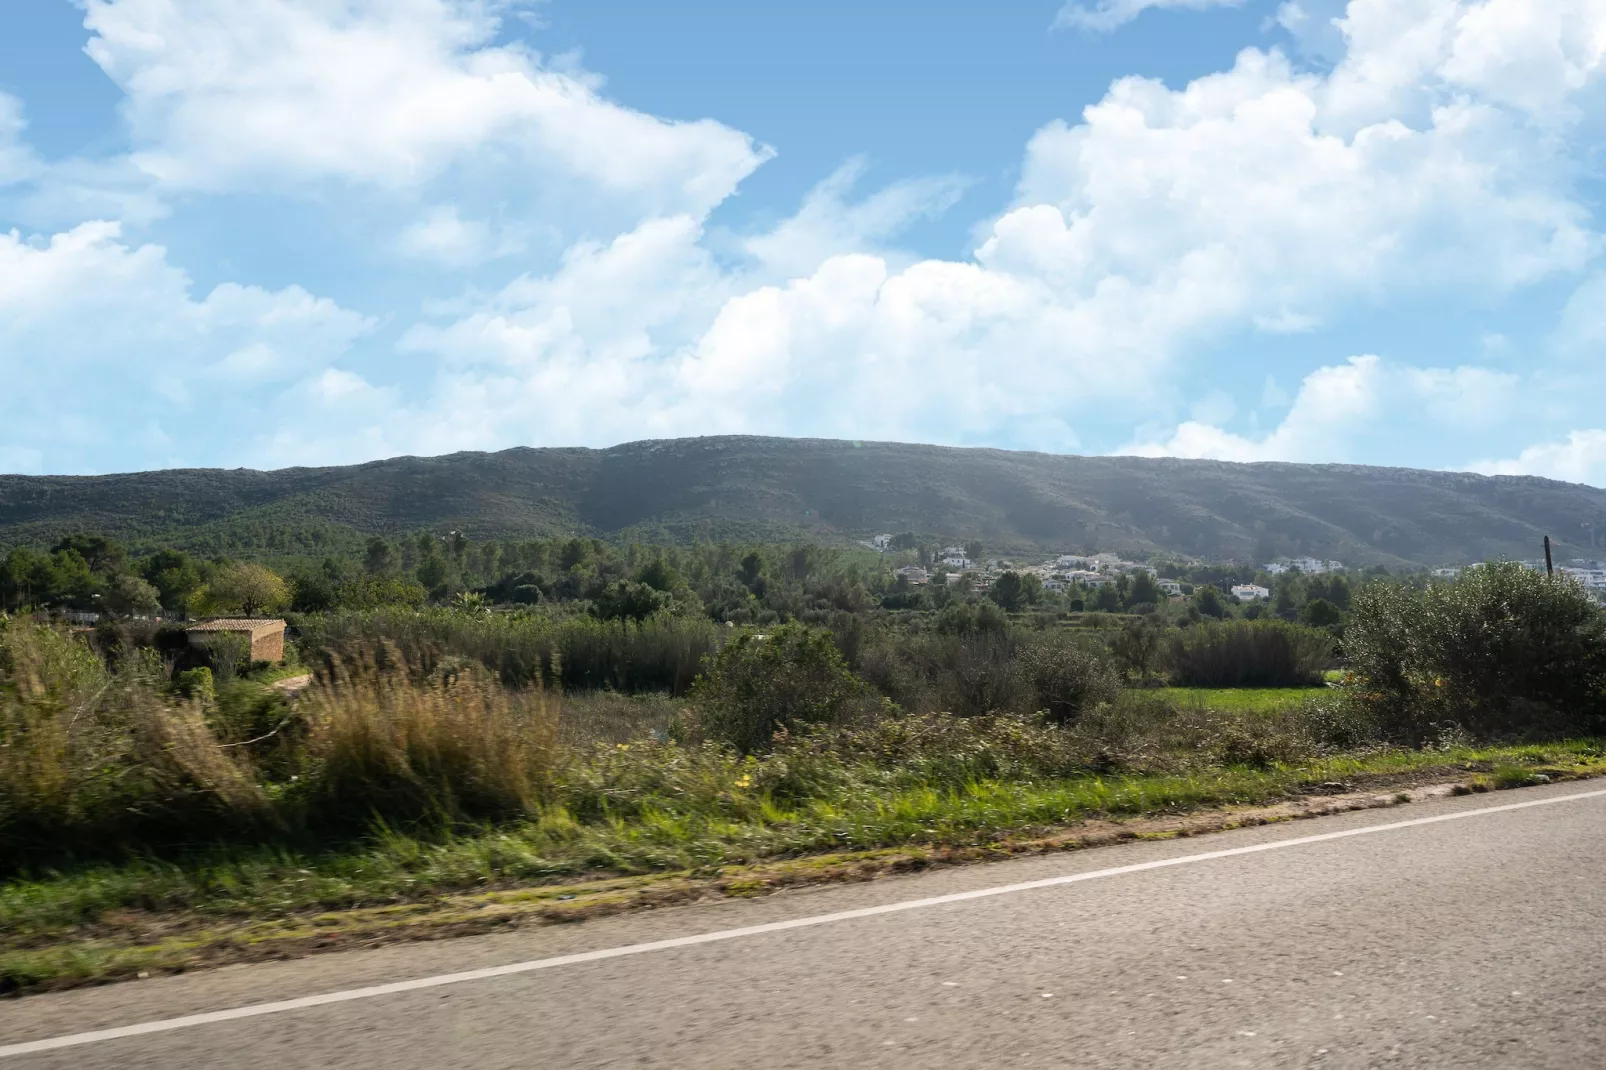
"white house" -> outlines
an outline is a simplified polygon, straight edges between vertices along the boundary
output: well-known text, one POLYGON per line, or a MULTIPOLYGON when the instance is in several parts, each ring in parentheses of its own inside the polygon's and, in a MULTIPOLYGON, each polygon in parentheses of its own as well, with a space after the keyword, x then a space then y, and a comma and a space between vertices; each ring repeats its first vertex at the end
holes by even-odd
POLYGON ((926 584, 930 578, 927 570, 919 566, 912 565, 897 569, 896 574, 911 584, 926 584))
POLYGON ((967 569, 971 567, 971 562, 969 558, 965 556, 962 550, 958 552, 947 551, 942 561, 945 566, 956 569, 967 569))
POLYGON ((1180 596, 1182 593, 1182 587, 1180 581, 1173 579, 1161 579, 1156 582, 1159 590, 1167 596, 1180 596))
POLYGON ((1044 590, 1055 592, 1063 592, 1066 588, 1066 583, 1062 580, 1052 577, 1042 579, 1042 586, 1044 590))
POLYGON ((1580 583, 1584 587, 1597 590, 1606 589, 1606 570, 1571 567, 1562 567, 1555 570, 1560 574, 1569 577, 1580 583))
POLYGON ((1115 583, 1115 578, 1102 573, 1086 570, 1077 570, 1068 574, 1065 579, 1089 589, 1097 589, 1115 583))
POLYGON ((1445 567, 1432 570, 1431 574, 1434 578, 1443 579, 1454 579, 1459 578, 1462 573, 1462 569, 1458 567, 1445 567))
POLYGON ((1251 584, 1234 585, 1231 589, 1232 596, 1240 602, 1259 601, 1269 599, 1272 591, 1262 586, 1251 584))
POLYGON ((1054 562, 1055 567, 1062 570, 1089 569, 1094 564, 1088 557, 1077 555, 1060 555, 1054 562))
POLYGON ((876 536, 871 540, 871 544, 875 549, 883 551, 888 549, 893 538, 891 534, 884 533, 876 536))
POLYGON ((1273 562, 1263 565, 1263 571, 1271 575, 1280 575, 1288 572, 1291 568, 1288 564, 1280 562, 1273 562))
POLYGON ((962 556, 967 552, 963 546, 953 546, 942 549, 942 556, 950 556, 955 555, 962 556))

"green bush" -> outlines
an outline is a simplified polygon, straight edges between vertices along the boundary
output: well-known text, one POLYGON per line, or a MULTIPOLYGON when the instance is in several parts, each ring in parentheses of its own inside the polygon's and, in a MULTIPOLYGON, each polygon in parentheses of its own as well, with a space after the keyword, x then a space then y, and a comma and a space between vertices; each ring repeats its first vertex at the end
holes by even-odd
POLYGON ((192 669, 179 671, 173 677, 173 688, 180 696, 210 703, 215 697, 214 677, 210 668, 203 666, 192 669))
POLYGON ((789 623, 766 635, 746 631, 725 645, 694 684, 689 699, 703 734, 749 753, 767 749, 777 732, 798 730, 807 725, 844 724, 872 716, 881 708, 871 688, 849 670, 829 631, 789 623))
POLYGON ((1018 656, 1022 673, 1031 690, 1031 712, 1042 713, 1051 723, 1066 724, 1074 722, 1090 709, 1115 700, 1121 689, 1120 679, 1105 648, 1079 641, 1073 636, 1060 632, 1027 642, 1018 656))
POLYGON ((1243 621, 1205 622, 1175 632, 1165 647, 1165 663, 1175 683, 1182 686, 1210 688, 1249 687, 1299 687, 1319 685, 1333 657, 1333 638, 1322 631, 1278 621, 1243 621))
POLYGON ((1501 562, 1466 571, 1459 580, 1418 590, 1399 583, 1375 582, 1357 593, 1344 645, 1360 699, 1395 736, 1420 740, 1453 724, 1480 737, 1559 731, 1572 727, 1596 728, 1606 710, 1606 619, 1584 590, 1571 580, 1543 575, 1515 563, 1501 562))

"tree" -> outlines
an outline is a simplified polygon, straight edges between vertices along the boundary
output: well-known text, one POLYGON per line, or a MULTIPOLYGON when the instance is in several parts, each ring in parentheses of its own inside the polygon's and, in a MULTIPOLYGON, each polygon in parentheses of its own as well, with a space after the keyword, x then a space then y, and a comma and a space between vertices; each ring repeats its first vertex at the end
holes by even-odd
POLYGON ((1136 676, 1140 681, 1147 678, 1158 654, 1161 641, 1161 630, 1151 616, 1127 621, 1113 641, 1111 649, 1117 662, 1125 672, 1136 676))
POLYGON ((290 592, 284 580, 269 569, 254 563, 232 563, 221 566, 211 580, 196 592, 193 602, 201 613, 212 615, 228 615, 237 614, 247 617, 282 611, 290 602, 290 592))
POLYGON ((162 606, 159 593, 151 583, 130 573, 122 572, 110 577, 102 593, 102 604, 113 614, 126 616, 153 612, 162 606))
POLYGON ((121 571, 126 563, 126 553, 120 545, 105 536, 84 534, 74 534, 62 538, 52 549, 52 553, 74 551, 82 558, 91 571, 99 575, 107 575, 121 571))
POLYGON ((1093 603, 1093 608, 1098 611, 1109 612, 1118 612, 1122 607, 1122 600, 1118 588, 1113 584, 1106 583, 1100 586, 1095 593, 1093 603))
POLYGON ((1342 614, 1338 608, 1324 598, 1316 598, 1306 604, 1300 614, 1302 622, 1308 625, 1316 627, 1329 627, 1339 624, 1342 619, 1342 614))
POLYGON ((758 551, 754 550, 746 554, 740 561, 740 575, 743 584, 755 593, 761 593, 758 589, 762 576, 763 560, 758 551))
POLYGON ((202 582, 200 570, 188 556, 181 551, 166 549, 154 554, 143 563, 141 573, 144 579, 156 589, 161 608, 171 611, 177 611, 183 609, 202 582))
POLYGON ((625 619, 642 620, 670 607, 673 601, 670 595, 644 583, 619 580, 607 585, 595 600, 595 614, 604 619, 625 619))
POLYGON ((983 542, 972 540, 964 544, 965 555, 974 562, 979 563, 982 557, 985 548, 983 542))
POLYGON ((917 542, 916 536, 910 532, 903 532, 894 536, 890 544, 890 548, 897 551, 908 551, 916 548, 917 542))
POLYGON ((989 594, 993 601, 1008 613, 1019 610, 1024 600, 1024 587, 1021 576, 1013 571, 1006 571, 995 581, 989 594))
POLYGON ((1219 591, 1213 586, 1206 585, 1197 587, 1194 594, 1193 603, 1201 615, 1219 619, 1224 618, 1227 614, 1227 609, 1219 591))
POLYGON ((636 581, 661 592, 668 593, 685 586, 685 582, 681 577, 662 557, 658 557, 640 569, 636 576, 636 581))
POLYGON ((1161 592, 1155 579, 1148 572, 1138 572, 1126 594, 1126 604, 1128 608, 1143 604, 1158 605, 1162 600, 1161 592))
POLYGON ((391 547, 385 539, 377 535, 370 538, 367 542, 364 559, 364 568, 370 575, 380 575, 390 571, 394 562, 394 555, 391 547))
POLYGON ((1272 613, 1278 618, 1291 621, 1297 618, 1298 608, 1291 583, 1285 581, 1278 584, 1272 605, 1272 613))

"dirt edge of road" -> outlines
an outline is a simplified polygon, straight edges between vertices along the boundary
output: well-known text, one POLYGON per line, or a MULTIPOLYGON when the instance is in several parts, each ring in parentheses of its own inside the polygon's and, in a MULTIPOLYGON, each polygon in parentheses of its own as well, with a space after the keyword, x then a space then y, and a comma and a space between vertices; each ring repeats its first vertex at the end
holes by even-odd
POLYGON ((453 894, 407 903, 234 921, 130 911, 83 929, 78 939, 64 941, 51 950, 99 963, 92 976, 70 971, 35 984, 9 979, 8 994, 21 995, 212 967, 491 932, 520 926, 568 923, 624 912, 723 898, 764 896, 800 887, 873 880, 888 875, 1114 845, 1137 840, 1172 839, 1357 811, 1388 808, 1449 796, 1605 776, 1606 767, 1532 768, 1521 782, 1502 782, 1477 771, 1439 769, 1406 774, 1369 776, 1314 786, 1306 794, 1273 804, 1116 819, 1092 819, 1044 833, 1026 834, 970 846, 915 845, 798 857, 755 864, 453 894))

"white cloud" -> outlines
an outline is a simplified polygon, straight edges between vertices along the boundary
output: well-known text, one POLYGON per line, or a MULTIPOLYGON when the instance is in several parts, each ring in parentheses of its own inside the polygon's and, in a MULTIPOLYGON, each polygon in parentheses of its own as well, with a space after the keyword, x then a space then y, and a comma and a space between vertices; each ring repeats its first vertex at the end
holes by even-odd
POLYGON ((8 94, 0 91, 0 188, 33 177, 37 172, 40 163, 24 139, 26 123, 21 102, 8 94))
MULTIPOLYGON (((603 98, 596 78, 499 41, 496 17, 508 4, 462 0, 236 0, 223 20, 205 0, 86 0, 92 55, 124 90, 137 167, 173 203, 219 191, 286 194, 328 204, 352 232, 374 229, 373 248, 475 274, 467 292, 398 301, 399 354, 369 352, 358 370, 336 365, 370 322, 300 290, 221 286, 199 300, 159 247, 127 244, 103 223, 66 231, 45 247, 10 239, 16 257, 51 252, 15 276, 19 295, 59 270, 77 288, 72 301, 16 306, 8 330, 90 365, 110 359, 116 337, 143 353, 152 396, 189 413, 208 384, 237 384, 276 425, 251 440, 273 461, 745 430, 1070 448, 1095 424, 1132 423, 1201 393, 1189 365, 1242 337, 1320 331, 1347 316, 1419 302, 1441 316, 1589 269, 1601 243, 1575 184, 1591 141, 1583 134, 1600 81, 1603 0, 1444 0, 1355 0, 1325 27, 1340 43, 1329 73, 1301 69, 1276 50, 1245 49, 1229 69, 1173 89, 1153 79, 1123 78, 1074 122, 1049 123, 1027 145, 1015 201, 981 229, 973 257, 917 260, 894 247, 904 227, 953 206, 964 185, 953 177, 900 182, 855 200, 863 165, 853 161, 809 193, 796 215, 757 235, 710 228, 709 215, 769 153, 718 122, 666 122, 603 98), (515 253, 523 276, 489 275, 515 253)), ((1232 399, 1212 394, 1186 422, 1133 448, 1197 455, 1325 460, 1351 455, 1385 433, 1394 412, 1451 431, 1469 419, 1496 420, 1510 376, 1480 369, 1422 370, 1359 358, 1308 377, 1281 426, 1262 438, 1231 433, 1232 399)), ((1107 18, 1180 3, 1109 0, 1065 17, 1107 18)), ((1281 16, 1313 42, 1322 2, 1281 16)), ((1587 287, 1567 329, 1593 338, 1587 287)))
POLYGON ((876 248, 897 236, 918 219, 940 216, 955 204, 964 192, 966 182, 952 175, 899 182, 882 189, 858 203, 848 198, 866 170, 865 160, 855 158, 809 192, 798 212, 770 231, 748 238, 742 244, 746 252, 771 272, 786 276, 808 273, 833 254, 876 248))
POLYGON ((406 256, 439 262, 449 267, 464 267, 477 265, 489 259, 515 254, 522 249, 522 242, 505 230, 495 234, 487 222, 475 219, 464 219, 456 205, 442 205, 432 209, 420 220, 403 231, 396 246, 406 256))
POLYGON ((1563 352, 1570 355, 1591 357, 1598 360, 1606 353, 1606 274, 1597 274, 1584 282, 1570 297, 1563 311, 1557 333, 1557 343, 1563 352))
POLYGON ((48 446, 55 471, 70 457, 75 466, 99 466, 91 458, 116 457, 121 468, 166 463, 173 458, 141 447, 168 435, 212 456, 240 457, 280 414, 262 411, 275 395, 274 386, 320 371, 373 326, 367 319, 294 286, 275 292, 229 282, 194 300, 188 276, 168 263, 162 247, 124 245, 117 223, 91 222, 35 243, 15 231, 0 235, 0 365, 7 379, 8 415, 0 434, 0 455, 25 457, 48 446), (137 442, 124 436, 130 425, 148 428, 137 442))
POLYGON ((1094 32, 1109 32, 1136 19, 1145 11, 1151 9, 1176 10, 1205 10, 1213 8, 1242 6, 1245 0, 1097 0, 1092 5, 1071 0, 1057 13, 1054 28, 1071 28, 1094 32))
POLYGON ((1528 447, 1513 459, 1483 461, 1470 466, 1472 470, 1488 474, 1535 475, 1566 481, 1606 487, 1606 429, 1574 430, 1565 438, 1528 447))
POLYGON ((1334 462, 1355 459, 1363 447, 1396 440, 1402 428, 1428 426, 1465 431, 1490 426, 1512 415, 1512 398, 1519 380, 1515 375, 1478 368, 1425 369, 1387 364, 1374 355, 1351 358, 1346 364, 1321 368, 1307 376, 1282 424, 1261 439, 1242 436, 1198 419, 1182 423, 1166 440, 1132 443, 1116 452, 1142 456, 1173 456, 1238 461, 1334 462))
POLYGON ((714 122, 669 122, 603 100, 585 77, 542 67, 537 56, 516 45, 493 44, 504 5, 481 0, 234 0, 221 19, 212 0, 87 0, 88 53, 124 91, 137 164, 169 188, 202 191, 275 189, 333 179, 395 191, 415 189, 455 168, 489 168, 520 177, 534 190, 557 178, 579 183, 592 198, 613 197, 650 212, 707 211, 768 156, 745 135, 714 122))
MULTIPOLYGON (((1122 79, 1074 125, 1050 123, 1029 144, 1016 203, 990 226, 972 261, 911 261, 875 248, 916 214, 953 196, 947 186, 902 186, 850 205, 851 166, 816 189, 795 218, 742 246, 754 262, 732 269, 704 254, 695 214, 650 220, 613 242, 578 245, 555 275, 525 278, 455 322, 410 331, 406 345, 446 360, 433 408, 411 414, 432 449, 540 440, 601 443, 645 435, 749 430, 1066 446, 1084 421, 1134 417, 1174 390, 1167 382, 1191 356, 1250 326, 1266 333, 1313 330, 1350 311, 1415 299, 1481 301, 1588 264, 1598 245, 1587 212, 1572 198, 1562 141, 1518 112, 1466 93, 1404 121, 1389 114, 1358 120, 1361 93, 1399 101, 1401 37, 1429 37, 1433 56, 1467 9, 1448 2, 1418 5, 1417 22, 1382 40, 1357 1, 1350 13, 1351 53, 1332 77, 1296 71, 1280 53, 1245 50, 1231 69, 1172 90, 1150 79, 1122 79)), ((1463 416, 1481 410, 1496 372, 1386 370, 1364 360, 1312 376, 1284 426, 1263 441, 1238 438, 1205 419, 1185 424, 1157 448, 1190 454, 1323 458, 1349 448, 1323 429, 1368 416, 1359 407, 1378 389, 1463 416)), ((1409 69, 1438 85, 1432 64, 1409 69)))

